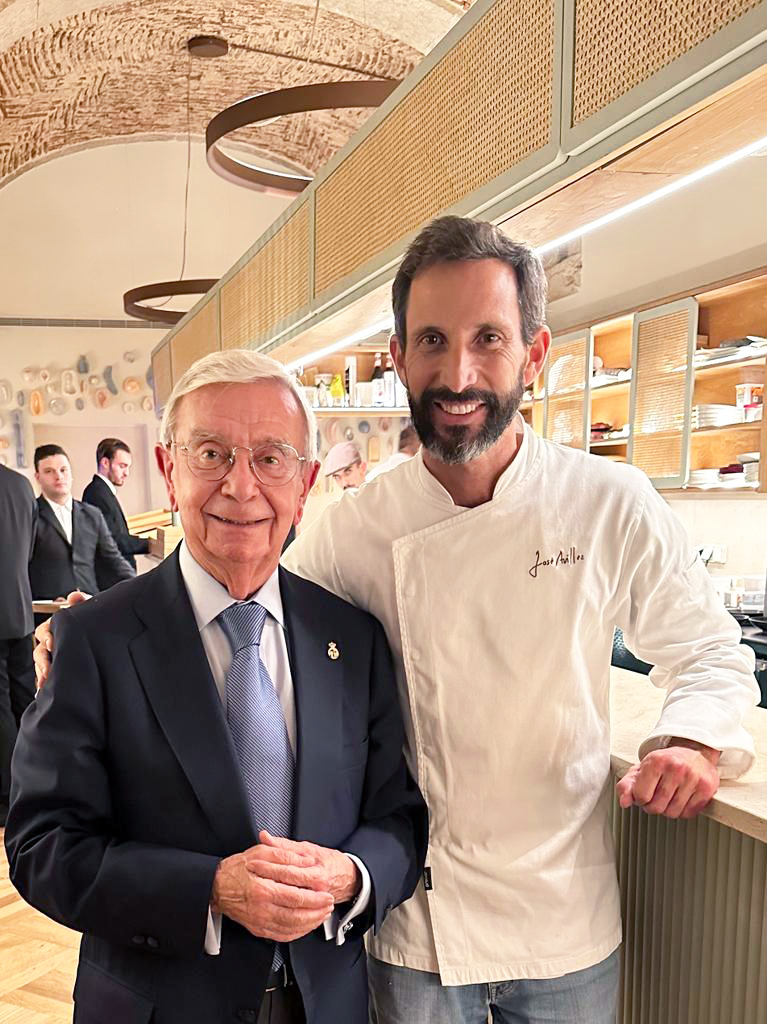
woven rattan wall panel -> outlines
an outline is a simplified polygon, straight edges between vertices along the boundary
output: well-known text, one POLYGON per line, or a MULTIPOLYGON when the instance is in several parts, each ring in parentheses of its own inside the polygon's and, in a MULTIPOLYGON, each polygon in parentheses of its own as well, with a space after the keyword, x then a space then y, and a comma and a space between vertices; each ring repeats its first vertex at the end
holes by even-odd
POLYGON ((323 292, 437 213, 543 148, 550 141, 553 70, 554 64, 554 1, 499 0, 316 190, 315 295, 323 292))
POLYGON ((577 125, 601 110, 639 84, 758 5, 760 0, 620 0, 575 0, 575 44, 572 124, 577 125))
POLYGON ((167 343, 154 351, 151 358, 155 404, 159 411, 163 408, 172 390, 173 382, 171 364, 171 353, 170 344, 167 343))
POLYGON ((223 348, 248 347, 257 342, 284 318, 296 312, 310 302, 309 265, 309 246, 310 206, 306 201, 282 227, 221 289, 221 339, 223 348))
POLYGON ((633 368, 636 384, 636 403, 632 426, 633 444, 633 463, 655 479, 678 476, 682 464, 683 426, 687 383, 685 370, 687 359, 690 314, 688 310, 680 310, 644 320, 637 323, 638 337, 636 364, 633 368))
POLYGON ((172 378, 174 385, 188 367, 205 354, 220 350, 221 346, 218 333, 217 296, 214 295, 170 340, 172 378))
POLYGON ((624 812, 614 803, 612 813, 624 926, 622 989, 618 1017, 619 1024, 762 1024, 767 1018, 767 845, 704 817, 682 822, 645 814, 639 807, 624 812))
POLYGON ((585 424, 584 397, 588 336, 574 341, 553 346, 550 353, 546 379, 547 407, 545 436, 551 440, 577 448, 584 448, 585 424))

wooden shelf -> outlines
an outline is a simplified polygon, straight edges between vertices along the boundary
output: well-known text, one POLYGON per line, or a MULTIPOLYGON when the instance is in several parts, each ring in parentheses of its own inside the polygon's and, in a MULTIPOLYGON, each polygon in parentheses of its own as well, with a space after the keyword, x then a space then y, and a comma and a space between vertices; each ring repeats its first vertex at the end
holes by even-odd
MULTIPOLYGON (((692 436, 719 434, 738 431, 753 431, 757 432, 761 430, 762 425, 761 421, 755 421, 753 422, 744 422, 721 426, 696 428, 691 431, 692 436)), ((674 432, 670 432, 671 437, 674 432)))
POLYGON ((715 375, 717 372, 724 373, 742 366, 759 365, 763 363, 767 360, 767 351, 763 351, 762 353, 745 358, 739 358, 735 356, 714 361, 713 360, 697 365, 694 364, 694 370, 695 374, 715 375))
POLYGON ((658 490, 661 495, 672 495, 676 498, 699 499, 703 498, 722 499, 735 497, 739 499, 748 498, 767 499, 767 492, 760 491, 754 488, 715 488, 696 489, 692 487, 665 489, 658 490))
POLYGON ((612 395, 630 392, 631 380, 629 379, 601 384, 592 384, 591 389, 592 399, 602 393, 606 392, 612 395))
POLYGON ((410 409, 401 407, 384 407, 376 406, 374 407, 339 407, 329 408, 323 407, 313 408, 314 414, 320 417, 325 416, 358 416, 363 418, 369 416, 392 417, 405 416, 410 417, 410 409))
POLYGON ((594 441, 589 443, 589 449, 608 447, 627 446, 629 438, 621 438, 621 439, 594 441))

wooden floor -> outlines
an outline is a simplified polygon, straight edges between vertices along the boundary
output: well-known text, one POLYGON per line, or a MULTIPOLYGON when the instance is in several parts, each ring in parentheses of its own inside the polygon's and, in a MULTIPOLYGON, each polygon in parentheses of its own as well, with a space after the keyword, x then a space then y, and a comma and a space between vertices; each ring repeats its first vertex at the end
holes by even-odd
POLYGON ((1 841, 3 832, 0 828, 0 1024, 61 1024, 72 1019, 72 992, 80 938, 78 934, 48 919, 24 903, 8 880, 8 867, 1 841))

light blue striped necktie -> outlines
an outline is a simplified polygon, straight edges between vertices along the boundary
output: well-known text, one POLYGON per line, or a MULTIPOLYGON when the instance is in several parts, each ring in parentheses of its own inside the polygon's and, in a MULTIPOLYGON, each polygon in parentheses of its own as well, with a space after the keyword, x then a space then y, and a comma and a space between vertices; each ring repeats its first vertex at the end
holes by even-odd
MULTIPOLYGON (((266 609, 253 601, 231 604, 217 618, 232 646, 233 658, 226 679, 227 720, 239 760, 250 804, 255 831, 265 829, 275 836, 290 837, 292 828, 294 761, 282 708, 271 679, 260 656, 259 646, 267 614, 266 609)), ((282 966, 284 959, 277 945, 272 969, 282 966)))

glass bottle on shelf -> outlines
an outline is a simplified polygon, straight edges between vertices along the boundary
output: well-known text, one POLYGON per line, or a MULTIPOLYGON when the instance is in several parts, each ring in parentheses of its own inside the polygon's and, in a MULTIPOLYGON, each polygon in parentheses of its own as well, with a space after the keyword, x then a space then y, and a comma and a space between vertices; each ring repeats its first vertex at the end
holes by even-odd
POLYGON ((391 355, 387 353, 386 360, 386 367, 383 374, 384 405, 388 407, 394 407, 396 403, 395 398, 395 386, 396 376, 391 355))
POLYGON ((333 407, 343 407, 345 403, 345 391, 342 376, 339 372, 333 376, 330 387, 330 391, 331 403, 333 407))
POLYGON ((376 353, 374 367, 371 378, 372 388, 372 405, 380 407, 384 405, 384 376, 382 362, 382 353, 376 353))

